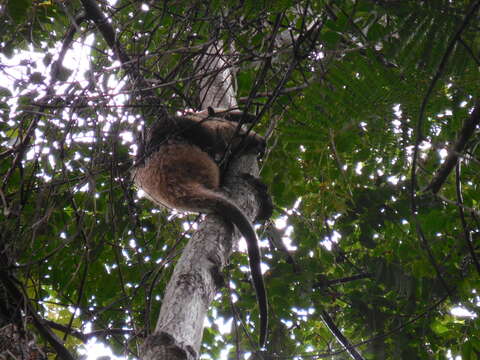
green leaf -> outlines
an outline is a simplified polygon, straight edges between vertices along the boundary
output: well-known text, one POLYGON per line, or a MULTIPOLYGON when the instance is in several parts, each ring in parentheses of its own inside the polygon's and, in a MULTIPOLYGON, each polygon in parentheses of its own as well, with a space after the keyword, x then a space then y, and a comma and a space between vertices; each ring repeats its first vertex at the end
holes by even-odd
POLYGON ((9 0, 7 4, 7 9, 10 15, 11 16, 15 23, 19 24, 23 21, 26 16, 27 12, 29 8, 32 4, 30 0, 9 0))
POLYGON ((462 360, 477 360, 477 357, 473 349, 472 343, 470 341, 466 341, 462 346, 461 350, 462 360))
POLYGON ((440 335, 444 334, 450 331, 450 329, 441 322, 439 321, 435 321, 431 326, 433 331, 440 335))

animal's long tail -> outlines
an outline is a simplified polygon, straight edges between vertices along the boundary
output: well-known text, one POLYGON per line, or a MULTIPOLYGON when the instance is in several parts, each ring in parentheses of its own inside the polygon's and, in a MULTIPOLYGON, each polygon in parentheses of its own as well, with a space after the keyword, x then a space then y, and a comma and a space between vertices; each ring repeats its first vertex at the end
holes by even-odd
MULTIPOLYGON (((258 244, 257 236, 251 223, 240 208, 229 199, 219 193, 203 187, 203 193, 197 198, 197 206, 199 211, 209 213, 213 211, 235 225, 246 239, 250 266, 251 270, 251 274, 256 292, 259 307, 260 321, 260 335, 259 342, 260 348, 264 346, 267 338, 268 316, 267 296, 262 274, 261 269, 261 256, 258 244), (207 203, 206 207, 201 206, 203 201, 207 203)), ((196 201, 190 198, 189 202, 191 206, 196 201)))

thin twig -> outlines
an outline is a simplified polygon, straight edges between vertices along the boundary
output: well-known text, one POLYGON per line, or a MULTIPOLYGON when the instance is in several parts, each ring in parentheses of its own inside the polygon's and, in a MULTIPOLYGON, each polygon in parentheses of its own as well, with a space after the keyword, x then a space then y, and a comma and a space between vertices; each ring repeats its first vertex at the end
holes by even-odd
POLYGON ((437 277, 444 288, 449 297, 453 300, 452 296, 452 292, 445 280, 443 276, 440 268, 435 258, 431 249, 428 241, 423 231, 419 220, 417 215, 415 214, 414 218, 415 222, 416 230, 418 236, 426 252, 430 262, 434 269, 437 277))
POLYGON ((469 45, 465 43, 465 42, 460 36, 459 41, 465 48, 474 61, 476 62, 477 66, 480 66, 480 60, 475 54, 469 45))
POLYGON ((347 277, 335 279, 330 280, 320 281, 314 284, 313 287, 318 288, 319 288, 341 284, 353 281, 365 279, 372 278, 373 274, 369 273, 359 273, 361 274, 354 275, 347 277))
POLYGON ((463 203, 461 204, 456 201, 449 199, 444 196, 440 194, 435 194, 435 197, 444 202, 457 207, 462 207, 463 211, 468 213, 474 216, 480 217, 480 210, 470 207, 464 205, 463 203))
POLYGON ((464 239, 473 261, 476 267, 478 273, 480 274, 480 263, 477 257, 473 244, 472 233, 469 228, 466 222, 464 214, 463 203, 463 196, 461 186, 460 170, 461 166, 459 161, 456 166, 456 188, 457 200, 459 204, 458 208, 464 234, 464 239))
POLYGON ((132 61, 119 40, 112 25, 108 21, 105 15, 103 14, 98 5, 94 0, 80 0, 85 10, 87 17, 92 20, 108 45, 120 62, 123 70, 125 71, 129 78, 133 88, 139 92, 143 100, 150 100, 157 105, 157 106, 151 106, 149 110, 154 111, 156 114, 167 111, 162 106, 158 106, 158 98, 151 87, 142 75, 136 65, 138 61, 132 61))
POLYGON ((26 309, 27 313, 32 319, 33 324, 37 330, 42 336, 52 347, 60 358, 64 360, 72 360, 76 359, 72 355, 66 348, 63 343, 45 322, 37 313, 33 306, 25 294, 25 291, 20 290, 21 283, 11 275, 4 271, 0 271, 0 280, 9 294, 11 299, 15 299, 19 303, 19 307, 26 309))
POLYGON ((90 339, 94 337, 105 337, 111 335, 138 335, 135 330, 114 328, 107 328, 102 330, 98 330, 87 333, 83 333, 82 331, 75 329, 70 328, 66 326, 55 322, 50 320, 45 320, 45 323, 53 329, 64 332, 68 332, 71 335, 85 343, 90 339))
POLYGON ((342 333, 338 327, 330 316, 326 311, 322 311, 320 315, 323 321, 330 331, 335 337, 339 343, 343 346, 352 359, 357 360, 365 360, 362 356, 351 343, 342 333))

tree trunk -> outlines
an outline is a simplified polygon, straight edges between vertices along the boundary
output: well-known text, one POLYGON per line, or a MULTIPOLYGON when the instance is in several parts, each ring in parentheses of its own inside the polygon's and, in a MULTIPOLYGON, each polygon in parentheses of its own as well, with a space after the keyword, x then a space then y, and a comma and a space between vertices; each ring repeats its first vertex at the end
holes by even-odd
MULTIPOLYGON (((222 283, 221 271, 228 262, 232 249, 233 234, 231 225, 218 216, 208 215, 185 248, 176 266, 166 290, 155 330, 144 343, 142 359, 147 360, 183 360, 198 359, 200 351, 204 320, 209 307, 222 283)), ((204 77, 200 82, 201 90, 202 108, 206 110, 209 106, 228 109, 237 107, 232 82, 233 76, 221 50, 222 46, 220 42, 208 48, 207 55, 198 60, 197 67, 201 73, 210 72, 216 69, 222 69, 214 75, 204 77)), ((241 179, 240 174, 247 173, 255 176, 259 174, 255 155, 248 155, 234 160, 229 167, 229 173, 225 175, 224 189, 250 219, 254 218, 259 210, 260 203, 249 183, 241 179)))

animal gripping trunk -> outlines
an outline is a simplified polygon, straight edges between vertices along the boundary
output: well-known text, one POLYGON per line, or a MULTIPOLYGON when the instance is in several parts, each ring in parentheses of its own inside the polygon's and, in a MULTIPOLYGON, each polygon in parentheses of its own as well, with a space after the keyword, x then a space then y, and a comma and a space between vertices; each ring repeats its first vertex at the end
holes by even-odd
POLYGON ((189 202, 199 209, 205 209, 202 212, 212 213, 212 208, 214 213, 234 224, 239 230, 246 240, 252 278, 256 292, 259 307, 260 321, 260 335, 259 344, 262 348, 265 345, 267 332, 268 320, 268 315, 267 296, 260 265, 261 259, 257 236, 251 223, 239 207, 229 199, 224 196, 220 193, 203 187, 197 198, 189 198, 189 202))

